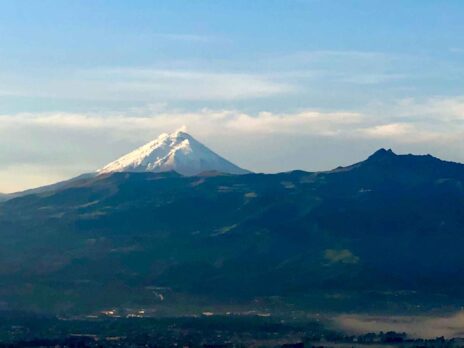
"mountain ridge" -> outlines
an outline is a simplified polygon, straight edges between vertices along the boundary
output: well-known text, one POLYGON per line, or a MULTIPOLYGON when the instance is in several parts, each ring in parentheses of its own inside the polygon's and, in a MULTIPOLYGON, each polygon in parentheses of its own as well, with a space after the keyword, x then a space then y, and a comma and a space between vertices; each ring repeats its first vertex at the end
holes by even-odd
POLYGON ((183 176, 174 172, 116 172, 85 178, 55 190, 15 198, 0 204, 0 264, 1 298, 12 308, 26 309, 32 304, 42 310, 90 311, 115 306, 160 306, 149 289, 161 287, 168 307, 176 306, 178 295, 196 304, 200 297, 222 302, 254 301, 258 298, 280 298, 282 302, 296 301, 304 308, 371 308, 375 310, 393 302, 406 309, 412 301, 407 294, 415 293, 420 306, 441 305, 459 305, 464 298, 464 256, 460 248, 464 241, 464 165, 424 156, 386 154, 387 158, 366 160, 340 170, 325 172, 295 171, 273 174, 183 176), (30 296, 30 289, 48 294, 46 304, 30 296), (63 292, 70 295, 63 299, 53 294, 63 292))
MULTIPOLYGON (((422 155, 410 154, 397 154, 390 149, 381 148, 375 151, 364 160, 347 166, 340 166, 333 169, 318 171, 309 171, 300 169, 296 169, 280 172, 275 174, 289 173, 294 172, 317 173, 326 173, 350 170, 350 169, 369 162, 390 159, 390 160, 395 159, 411 157, 416 158, 427 158, 434 161, 438 161, 454 165, 461 165, 461 162, 449 161, 440 159, 429 154, 422 155)), ((95 172, 85 173, 72 178, 47 185, 16 192, 7 194, 0 193, 0 202, 25 195, 33 194, 60 189, 84 178, 89 178, 97 175, 110 174, 110 171, 104 173, 98 170, 95 172)), ((194 175, 199 176, 205 176, 231 174, 215 170, 205 170, 194 175)), ((250 174, 254 172, 246 171, 242 174, 250 174)), ((160 136, 167 136, 170 134, 164 133, 160 136)), ((171 172, 176 170, 167 170, 171 172)), ((256 173, 259 174, 267 174, 265 173, 256 173)))

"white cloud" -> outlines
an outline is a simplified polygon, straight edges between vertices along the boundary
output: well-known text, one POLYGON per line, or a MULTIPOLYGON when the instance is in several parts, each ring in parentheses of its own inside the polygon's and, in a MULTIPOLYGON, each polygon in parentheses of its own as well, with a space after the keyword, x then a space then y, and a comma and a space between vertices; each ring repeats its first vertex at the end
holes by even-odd
POLYGON ((36 80, 32 77, 24 79, 30 83, 26 83, 16 76, 11 76, 0 85, 0 94, 4 96, 29 96, 47 98, 78 100, 123 101, 135 101, 149 103, 171 101, 224 101, 260 98, 291 93, 295 92, 295 86, 289 83, 282 82, 270 76, 256 74, 221 72, 139 68, 101 68, 67 72, 65 77, 63 73, 36 80))
POLYGON ((307 111, 290 114, 278 114, 267 112, 262 112, 256 115, 242 114, 237 114, 226 123, 226 127, 237 132, 250 133, 270 133, 280 134, 284 133, 295 134, 308 134, 327 135, 327 136, 340 134, 342 129, 351 125, 360 123, 362 119, 362 115, 352 112, 329 112, 307 111))
POLYGON ((335 112, 305 111, 287 114, 281 113, 262 112, 255 114, 251 114, 233 110, 217 110, 203 109, 196 112, 159 112, 153 115, 141 116, 134 116, 115 114, 108 115, 61 113, 45 113, 37 114, 25 113, 14 115, 0 115, 0 130, 17 129, 27 127, 35 128, 60 129, 66 128, 78 132, 84 132, 88 130, 106 130, 114 133, 116 137, 122 132, 127 134, 134 133, 134 136, 139 137, 140 132, 149 133, 161 132, 186 126, 189 130, 201 135, 225 133, 248 134, 311 134, 328 136, 342 134, 348 128, 361 124, 365 116, 354 112, 335 112))
POLYGON ((235 110, 221 110, 203 109, 187 112, 169 109, 164 104, 155 104, 121 113, 102 114, 88 113, 24 113, 12 115, 0 115, 0 191, 11 191, 19 186, 23 188, 54 181, 58 177, 64 178, 97 168, 164 132, 174 130, 184 126, 196 137, 226 157, 244 167, 260 171, 280 171, 300 168, 308 170, 329 169, 341 164, 345 165, 363 158, 378 147, 392 147, 399 152, 405 151, 423 153, 428 152, 450 160, 464 160, 461 149, 464 144, 463 97, 451 98, 435 98, 421 102, 413 100, 402 100, 387 107, 377 107, 358 112, 307 110, 289 113, 263 112, 251 113, 235 110), (25 166, 29 168, 38 167, 38 176, 20 176, 13 173, 22 171, 25 166))
POLYGON ((458 96, 456 97, 434 97, 421 101, 411 98, 403 99, 398 103, 397 112, 397 116, 413 116, 418 117, 419 122, 423 118, 432 119, 443 122, 452 122, 460 120, 464 120, 464 96, 458 96))
POLYGON ((392 123, 390 124, 385 124, 363 129, 363 131, 366 135, 374 137, 392 137, 403 136, 409 133, 413 130, 413 126, 409 124, 401 123, 392 123))
POLYGON ((414 143, 418 144, 426 142, 438 142, 444 140, 453 133, 451 132, 447 132, 431 131, 427 129, 424 129, 413 123, 388 123, 359 129, 360 136, 376 139, 389 139, 400 143, 407 144, 414 143))

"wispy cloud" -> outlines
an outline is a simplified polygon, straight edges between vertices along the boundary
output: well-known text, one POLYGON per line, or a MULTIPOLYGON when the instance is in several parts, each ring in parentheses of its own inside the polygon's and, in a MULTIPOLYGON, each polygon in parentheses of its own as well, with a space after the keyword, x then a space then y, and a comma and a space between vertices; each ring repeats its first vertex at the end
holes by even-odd
POLYGON ((331 135, 349 135, 355 132, 354 136, 385 137, 400 137, 412 133, 448 134, 464 127, 464 97, 442 98, 437 97, 421 101, 410 99, 402 99, 389 105, 378 104, 373 107, 358 111, 324 111, 307 109, 295 112, 281 113, 263 111, 255 113, 247 113, 237 110, 217 110, 205 108, 195 111, 181 111, 167 108, 165 104, 148 104, 144 107, 130 109, 124 113, 23 113, 11 115, 0 115, 0 129, 17 125, 25 126, 29 125, 38 126, 63 127, 78 129, 101 128, 128 130, 129 129, 167 129, 184 124, 190 124, 202 134, 233 131, 238 133, 261 134, 281 133, 331 135), (202 125, 196 126, 197 121, 202 125))
POLYGON ((120 68, 98 70, 89 72, 89 80, 105 79, 108 83, 109 93, 115 94, 130 93, 133 97, 160 98, 171 100, 226 100, 249 99, 289 93, 295 89, 291 84, 279 82, 266 75, 239 73, 206 72, 198 71, 174 70, 120 68))
POLYGON ((339 76, 340 81, 347 83, 357 84, 364 85, 371 85, 380 84, 388 82, 401 80, 407 78, 407 75, 403 74, 385 73, 361 73, 357 74, 350 74, 346 75, 341 73, 339 76))
MULTIPOLYGON (((463 160, 462 149, 464 145, 464 98, 435 98, 421 101, 413 100, 400 100, 388 106, 381 105, 357 111, 327 111, 308 109, 285 113, 269 112, 265 111, 253 113, 230 109, 201 109, 194 111, 173 110, 163 104, 151 104, 144 107, 131 109, 123 113, 25 113, 0 115, 0 183, 0 191, 12 191, 10 182, 20 180, 11 173, 21 168, 37 166, 39 173, 46 173, 41 178, 28 176, 25 181, 15 186, 29 187, 50 182, 59 176, 63 178, 97 168, 164 132, 176 129, 185 125, 191 133, 233 161, 253 170, 289 170, 297 167, 305 169, 329 169, 340 164, 346 164, 347 158, 335 152, 329 156, 324 148, 311 151, 311 147, 323 143, 338 149, 361 144, 370 152, 381 146, 421 153, 425 151, 450 159, 463 160), (331 158, 324 162, 323 158, 331 158), (263 155, 263 145, 266 149, 263 155)), ((353 159, 359 160, 367 153, 363 152, 357 155, 353 153, 353 159)))
POLYGON ((375 62, 386 61, 390 61, 398 59, 398 55, 386 52, 351 50, 315 50, 311 51, 303 51, 290 54, 286 55, 284 59, 291 59, 302 62, 315 61, 339 60, 346 61, 361 61, 365 62, 368 61, 375 62))
POLYGON ((154 35, 157 38, 169 40, 185 42, 204 43, 208 43, 216 41, 216 38, 212 37, 213 36, 201 35, 190 34, 174 33, 159 33, 154 35))
POLYGON ((365 135, 372 137, 378 137, 382 138, 389 137, 402 137, 415 131, 413 125, 405 123, 386 123, 388 124, 377 125, 369 127, 362 129, 365 135))
POLYGON ((415 117, 419 121, 424 118, 444 122, 449 122, 464 121, 464 96, 458 96, 453 97, 445 96, 440 96, 438 97, 433 97, 421 100, 410 98, 403 99, 399 101, 394 110, 398 117, 415 117))
POLYGON ((69 99, 74 100, 133 101, 149 103, 167 101, 225 101, 253 99, 293 93, 296 87, 291 84, 279 81, 271 76, 256 74, 221 72, 213 72, 194 70, 152 69, 148 68, 122 68, 107 68, 82 70, 69 72, 66 77, 48 77, 46 81, 37 80, 32 84, 25 84, 12 78, 12 81, 4 80, 3 87, 0 83, 0 91, 5 91, 6 95, 69 99))
POLYGON ((184 111, 169 109, 163 104, 149 104, 144 108, 135 108, 123 113, 23 113, 11 115, 0 115, 0 130, 6 134, 10 130, 30 127, 51 129, 69 129, 79 133, 88 130, 105 130, 113 132, 117 138, 123 132, 127 136, 133 133, 135 138, 140 138, 140 132, 154 134, 185 125, 191 130, 201 135, 229 133, 240 134, 295 134, 346 137, 390 138, 400 142, 417 142, 449 136, 464 130, 464 97, 454 98, 432 98, 421 103, 413 100, 401 100, 391 105, 390 109, 382 109, 378 104, 375 108, 358 111, 334 111, 308 110, 286 113, 266 112, 248 113, 237 110, 217 110, 205 108, 195 111, 184 111), (431 124, 431 120, 437 123, 431 124))
MULTIPOLYGON (((411 71, 404 68, 418 59, 415 57, 403 54, 384 52, 367 51, 341 50, 316 50, 314 51, 307 51, 297 52, 275 57, 270 57, 268 64, 277 68, 282 76, 301 80, 305 79, 310 81, 326 83, 340 83, 345 88, 350 85, 378 85, 405 80, 411 78, 411 71), (288 71, 290 66, 293 71, 288 71)), ((347 94, 346 89, 342 93, 347 94)))
POLYGON ((76 131, 84 131, 90 129, 96 130, 101 129, 111 131, 137 134, 141 131, 153 133, 177 128, 184 125, 198 134, 224 133, 233 132, 239 134, 303 134, 336 135, 345 127, 350 127, 361 124, 363 116, 353 112, 325 112, 308 110, 296 113, 281 114, 268 112, 261 112, 254 114, 245 113, 235 110, 217 110, 203 109, 195 112, 160 111, 153 115, 139 116, 111 114, 106 115, 92 114, 52 113, 41 113, 37 114, 27 113, 12 115, 0 115, 0 129, 6 130, 12 128, 29 127, 53 129, 70 129, 76 131))

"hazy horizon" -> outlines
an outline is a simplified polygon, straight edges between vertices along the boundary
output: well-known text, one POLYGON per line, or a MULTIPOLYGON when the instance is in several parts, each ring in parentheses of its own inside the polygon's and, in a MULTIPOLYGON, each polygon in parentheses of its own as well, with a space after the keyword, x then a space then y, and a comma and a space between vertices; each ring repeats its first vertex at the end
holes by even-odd
MULTIPOLYGON (((253 173, 258 173, 273 174, 292 171, 297 170, 304 170, 310 172, 320 172, 329 171, 341 166, 346 166, 350 165, 366 160, 369 156, 382 149, 389 150, 393 151, 396 155, 401 155, 412 154, 410 153, 398 153, 395 149, 380 147, 378 148, 374 148, 368 153, 363 157, 358 159, 354 159, 350 162, 345 160, 342 164, 334 164, 330 167, 314 169, 304 169, 300 167, 289 168, 280 170, 273 170, 267 171, 251 170, 245 167, 242 169, 249 170, 253 173)), ((104 166, 102 165, 107 165, 110 163, 104 163, 98 168, 92 168, 88 170, 84 171, 77 172, 67 177, 61 177, 51 178, 46 181, 39 183, 38 185, 20 188, 19 190, 6 191, 0 191, 0 193, 7 194, 20 192, 23 190, 27 190, 36 188, 47 185, 56 183, 64 180, 71 179, 80 175, 85 174, 96 172, 104 166)), ((126 155, 136 149, 132 148, 121 154, 118 158, 114 158, 111 160, 116 160, 120 157, 126 155)), ((432 155, 429 153, 414 153, 414 155, 432 155)), ((147 144, 147 142, 136 146, 137 148, 147 144)), ((180 128, 185 132, 189 133, 185 127, 180 128)), ((329 163, 332 160, 328 157, 329 163)), ((439 158, 443 160, 448 160, 443 158, 439 158)), ((238 164, 235 161, 234 164, 238 164)))

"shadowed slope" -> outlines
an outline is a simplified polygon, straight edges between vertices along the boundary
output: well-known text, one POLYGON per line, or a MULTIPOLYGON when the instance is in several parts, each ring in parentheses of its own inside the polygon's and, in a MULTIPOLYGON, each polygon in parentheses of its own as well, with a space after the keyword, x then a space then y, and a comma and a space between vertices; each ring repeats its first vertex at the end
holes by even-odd
POLYGON ((260 297, 278 296, 283 300, 292 298, 306 308, 378 308, 394 304, 406 307, 419 300, 426 304, 459 303, 464 292, 464 255, 461 247, 464 242, 464 165, 440 160, 430 156, 397 155, 383 149, 364 161, 351 166, 321 173, 297 171, 277 174, 211 175, 185 177, 173 172, 159 173, 113 173, 80 180, 63 189, 13 199, 0 205, 0 265, 1 295, 12 307, 27 308, 40 305, 27 289, 31 287, 50 294, 48 304, 41 307, 57 310, 67 304, 69 310, 102 308, 106 306, 138 304, 161 305, 150 289, 157 288, 170 289, 164 295, 198 298, 205 296, 211 301, 238 303, 260 297), (414 300, 406 296, 416 293, 414 300))

